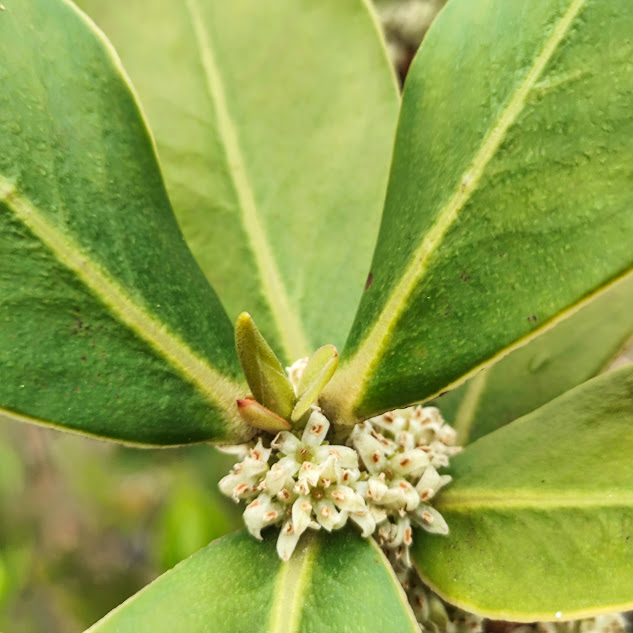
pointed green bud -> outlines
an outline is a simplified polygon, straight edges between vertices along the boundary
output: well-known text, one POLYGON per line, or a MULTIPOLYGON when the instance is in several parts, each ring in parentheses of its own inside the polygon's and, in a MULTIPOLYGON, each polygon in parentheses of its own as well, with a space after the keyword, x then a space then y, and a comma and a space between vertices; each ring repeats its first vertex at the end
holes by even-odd
POLYGON ((239 361, 248 384, 255 400, 265 407, 283 418, 289 420, 296 401, 294 389, 275 354, 259 331, 249 314, 245 312, 238 317, 235 328, 236 347, 239 361))
POLYGON ((297 391, 298 400, 292 412, 292 419, 295 423, 308 411, 313 403, 315 403, 320 394, 332 377, 337 368, 339 359, 337 350, 334 345, 325 345, 317 350, 309 360, 303 372, 297 391))
POLYGON ((251 426, 272 433, 277 433, 281 431, 287 431, 291 429, 291 424, 253 399, 238 399, 237 402, 238 411, 243 420, 251 426))

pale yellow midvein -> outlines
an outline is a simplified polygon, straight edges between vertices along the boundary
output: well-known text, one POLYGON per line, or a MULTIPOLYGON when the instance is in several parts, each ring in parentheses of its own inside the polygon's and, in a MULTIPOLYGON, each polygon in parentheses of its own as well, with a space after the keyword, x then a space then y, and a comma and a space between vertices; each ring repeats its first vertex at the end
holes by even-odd
POLYGON ((227 161, 243 218, 243 226, 251 245, 257 266, 261 275, 262 289, 276 324, 281 343, 287 356, 291 360, 309 355, 311 348, 305 335, 301 321, 287 294, 287 290, 283 282, 259 215, 253 191, 249 182, 236 128, 230 113, 222 77, 216 62, 208 32, 204 27, 204 23, 197 0, 186 0, 206 76, 208 93, 215 106, 218 128, 227 156, 227 161))
POLYGON ((194 352, 179 338, 167 330, 166 326, 145 311, 114 281, 68 236, 51 224, 29 200, 19 194, 14 184, 0 176, 0 200, 54 255, 59 262, 74 273, 110 311, 117 318, 145 341, 194 386, 238 428, 244 427, 238 416, 234 401, 243 395, 245 389, 216 370, 194 352))
POLYGON ((304 534, 301 542, 289 560, 281 565, 274 591, 267 633, 297 633, 300 628, 303 609, 303 602, 308 588, 314 561, 319 546, 317 540, 308 534, 304 534))
POLYGON ((457 189, 439 213, 436 220, 413 255, 410 264, 388 299, 378 319, 353 356, 338 373, 330 391, 332 398, 345 400, 346 405, 332 404, 337 408, 336 415, 340 422, 354 422, 353 409, 363 396, 365 387, 389 341, 395 326, 406 307, 408 299, 428 271, 431 257, 441 244, 444 237, 478 186, 487 166, 495 155, 510 128, 521 112, 529 94, 583 6, 586 0, 572 0, 567 10, 556 25, 536 58, 532 67, 507 103, 496 122, 484 139, 472 162, 460 180, 457 189), (333 394, 335 389, 339 398, 333 394))
POLYGON ((448 491, 438 498, 436 505, 439 511, 468 512, 475 510, 529 509, 533 510, 586 508, 633 507, 633 490, 615 490, 593 491, 567 490, 563 491, 549 490, 511 490, 495 491, 473 490, 465 492, 452 494, 448 491))
POLYGON ((483 369, 480 373, 474 376, 466 388, 466 393, 458 408, 453 422, 453 426, 457 433, 456 444, 463 445, 467 444, 470 437, 471 428, 487 381, 489 371, 483 369))

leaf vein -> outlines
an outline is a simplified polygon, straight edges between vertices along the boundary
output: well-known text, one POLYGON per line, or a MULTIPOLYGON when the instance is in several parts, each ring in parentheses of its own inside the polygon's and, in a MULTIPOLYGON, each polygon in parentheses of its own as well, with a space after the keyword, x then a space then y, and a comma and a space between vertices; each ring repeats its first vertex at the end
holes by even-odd
POLYGON ((249 181, 236 127, 229 111, 223 80, 215 58, 208 31, 204 29, 202 16, 197 0, 186 0, 186 6, 189 12, 206 79, 208 94, 216 109, 218 130, 226 152, 226 157, 243 220, 243 227, 251 244, 256 264, 259 269, 263 292, 277 327, 278 333, 288 359, 292 360, 309 354, 310 348, 299 317, 290 300, 269 243, 262 223, 253 191, 249 181))

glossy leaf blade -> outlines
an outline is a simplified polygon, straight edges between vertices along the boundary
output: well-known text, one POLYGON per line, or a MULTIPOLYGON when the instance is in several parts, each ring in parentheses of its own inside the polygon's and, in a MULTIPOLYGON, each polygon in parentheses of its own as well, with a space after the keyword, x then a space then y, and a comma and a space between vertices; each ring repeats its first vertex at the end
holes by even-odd
POLYGON ((519 420, 480 439, 451 461, 452 484, 439 496, 436 505, 451 529, 447 537, 435 540, 417 532, 415 542, 415 559, 425 579, 444 597, 466 609, 491 618, 515 621, 573 619, 601 613, 627 611, 633 607, 633 578, 630 565, 633 542, 633 366, 603 375, 578 387, 519 420))
POLYGON ((214 439, 236 440, 246 435, 234 406, 235 398, 245 394, 233 345, 231 324, 218 300, 188 250, 177 225, 161 179, 152 142, 120 64, 106 40, 70 3, 60 0, 7 0, 0 14, 0 324, 0 412, 11 417, 58 426, 113 439, 146 444, 178 444, 214 439))
POLYGON ((603 372, 633 334, 633 276, 596 298, 581 310, 525 346, 514 351, 505 358, 474 377, 455 391, 438 398, 434 404, 440 408, 444 417, 458 431, 458 443, 462 445, 469 443, 534 410, 570 389, 603 372))
POLYGON ((378 547, 354 532, 311 535, 301 543, 289 563, 282 563, 275 550, 275 542, 270 533, 261 544, 242 531, 217 541, 168 572, 91 628, 85 633, 235 633, 239 631, 258 633, 335 633, 344 630, 348 633, 417 633, 418 629, 403 592, 378 547))
POLYGON ((330 413, 348 421, 432 397, 455 386, 570 313, 588 297, 633 269, 633 251, 627 238, 633 231, 631 171, 633 164, 633 45, 630 36, 633 20, 628 0, 538 0, 529 4, 490 0, 457 0, 448 4, 429 32, 408 76, 382 226, 372 266, 372 284, 366 291, 330 391, 330 413))
POLYGON ((367 275, 383 200, 399 102, 391 69, 366 3, 361 0, 283 0, 271 4, 253 0, 212 1, 82 0, 81 4, 113 40, 141 96, 155 134, 169 192, 187 240, 210 281, 217 290, 232 319, 244 310, 250 312, 277 353, 290 363, 328 342, 341 347, 350 328, 367 275))

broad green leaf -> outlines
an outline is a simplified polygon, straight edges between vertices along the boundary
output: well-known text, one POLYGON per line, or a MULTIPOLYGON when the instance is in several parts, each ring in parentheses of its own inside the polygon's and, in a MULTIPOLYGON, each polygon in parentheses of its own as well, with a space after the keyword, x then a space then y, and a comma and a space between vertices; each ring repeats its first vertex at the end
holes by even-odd
POLYGON ((451 461, 452 484, 438 498, 436 506, 449 524, 450 534, 438 540, 416 532, 414 557, 424 579, 446 600, 486 617, 514 621, 573 619, 597 614, 630 610, 633 606, 633 577, 631 570, 633 538, 633 365, 601 376, 578 387, 519 420, 475 442, 451 461))
POLYGON ((238 358, 248 384, 255 399, 265 407, 284 418, 290 418, 296 399, 294 389, 277 357, 256 326, 249 313, 242 313, 237 320, 235 328, 235 341, 238 358))
POLYGON ((362 0, 230 0, 80 0, 113 41, 138 90, 154 132, 171 199, 190 246, 233 320, 245 309, 250 312, 277 353, 287 362, 307 355, 322 344, 332 343, 341 348, 352 322, 368 272, 385 192, 399 102, 394 78, 367 3, 362 0))
POLYGON ((238 380, 240 369, 235 355, 231 325, 216 296, 188 250, 173 215, 159 172, 152 142, 128 82, 111 47, 90 22, 65 0, 5 0, 0 16, 0 342, 0 415, 72 429, 89 434, 152 445, 179 444, 214 439, 236 441, 246 435, 234 399, 247 393, 238 380))
POLYGON ((507 357, 480 373, 460 388, 441 397, 434 404, 440 408, 443 415, 458 431, 458 444, 466 444, 532 411, 579 384, 595 376, 606 368, 633 334, 633 276, 596 298, 581 310, 525 346, 510 353, 507 357))
POLYGON ((372 267, 371 283, 364 295, 337 374, 329 386, 328 413, 351 424, 355 419, 429 398, 460 383, 573 312, 596 293, 633 268, 633 251, 628 237, 633 233, 633 63, 633 13, 628 0, 535 0, 529 3, 500 0, 455 0, 447 4, 429 32, 408 76, 383 220, 372 267))
POLYGON ((263 543, 258 542, 243 530, 213 543, 161 577, 92 627, 85 633, 340 633, 343 629, 347 633, 418 633, 418 628, 405 596, 387 561, 376 544, 351 531, 304 535, 290 562, 282 563, 276 554, 274 536, 269 532, 263 543))

